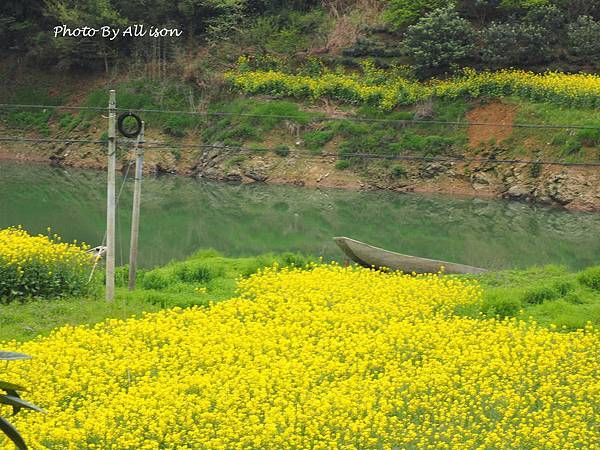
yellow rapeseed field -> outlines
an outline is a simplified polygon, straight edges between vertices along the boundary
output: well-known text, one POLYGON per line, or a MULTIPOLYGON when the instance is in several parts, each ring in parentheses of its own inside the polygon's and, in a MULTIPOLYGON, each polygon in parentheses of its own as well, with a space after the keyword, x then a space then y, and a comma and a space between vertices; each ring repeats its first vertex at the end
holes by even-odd
POLYGON ((597 413, 600 400, 600 335, 591 328, 572 333, 560 333, 521 322, 459 317, 452 313, 457 306, 480 301, 480 288, 474 283, 434 275, 415 277, 324 264, 307 270, 269 269, 240 282, 240 296, 207 308, 173 309, 126 321, 111 320, 93 327, 63 327, 47 337, 24 343, 4 342, 0 347, 31 354, 34 360, 11 363, 2 378, 30 386, 27 399, 47 409, 47 414, 22 412, 13 419, 33 448, 97 449, 287 448, 558 449, 592 448, 600 442, 597 413))
POLYGON ((51 235, 50 227, 47 235, 31 235, 25 230, 20 227, 10 227, 0 230, 0 303, 18 298, 41 297, 52 297, 64 295, 83 293, 86 281, 92 261, 85 252, 89 247, 84 243, 78 244, 61 242, 61 238, 57 234, 51 235))
POLYGON ((265 94, 283 97, 310 98, 315 99, 326 97, 354 104, 371 104, 383 110, 389 110, 399 105, 408 105, 433 97, 453 99, 454 98, 503 97, 514 96, 535 101, 554 103, 561 106, 595 108, 600 107, 600 76, 589 74, 570 74, 558 72, 549 72, 541 74, 519 70, 506 70, 477 72, 471 69, 465 69, 461 75, 447 80, 432 80, 422 83, 374 68, 372 64, 364 63, 364 73, 356 74, 347 74, 335 72, 326 72, 319 76, 312 76, 293 74, 270 70, 245 70, 226 73, 226 78, 236 90, 249 94, 265 94))

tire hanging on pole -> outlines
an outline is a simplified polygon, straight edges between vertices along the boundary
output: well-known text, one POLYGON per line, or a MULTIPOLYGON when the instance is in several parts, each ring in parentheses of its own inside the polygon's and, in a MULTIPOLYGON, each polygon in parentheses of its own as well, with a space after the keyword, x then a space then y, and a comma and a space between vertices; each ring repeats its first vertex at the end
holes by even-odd
POLYGON ((124 112, 119 115, 117 122, 117 127, 120 133, 124 136, 130 138, 135 138, 140 134, 142 126, 142 121, 140 117, 134 113, 130 112, 124 112), (132 117, 136 121, 136 125, 135 129, 131 130, 127 130, 124 125, 124 120, 129 117, 132 117))

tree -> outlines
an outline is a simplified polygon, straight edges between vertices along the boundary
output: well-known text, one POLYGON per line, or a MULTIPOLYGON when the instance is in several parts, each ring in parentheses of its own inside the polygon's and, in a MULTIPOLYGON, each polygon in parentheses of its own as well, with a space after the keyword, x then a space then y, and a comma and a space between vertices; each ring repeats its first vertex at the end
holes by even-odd
POLYGON ((589 16, 580 16, 576 21, 568 26, 568 47, 570 52, 575 56, 587 59, 595 59, 600 57, 600 22, 595 20, 589 16))
POLYGON ((455 69, 473 57, 475 48, 475 33, 469 22, 460 16, 452 6, 435 10, 421 18, 416 24, 408 27, 404 43, 420 74, 426 76, 455 69))
POLYGON ((483 62, 492 68, 496 68, 512 66, 519 66, 538 63, 548 60, 551 56, 545 29, 538 25, 526 23, 512 22, 508 23, 493 23, 481 32, 483 47, 481 53, 483 62))

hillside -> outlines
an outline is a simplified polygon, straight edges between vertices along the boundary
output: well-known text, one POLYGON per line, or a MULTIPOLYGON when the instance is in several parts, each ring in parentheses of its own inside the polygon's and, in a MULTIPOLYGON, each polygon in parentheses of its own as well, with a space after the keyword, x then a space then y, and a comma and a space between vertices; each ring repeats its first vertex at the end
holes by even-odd
MULTIPOLYGON (((77 14, 66 17, 62 9, 43 5, 20 10, 9 2, 0 12, 3 22, 5 62, 2 69, 2 103, 106 107, 108 88, 116 88, 119 108, 218 112, 226 115, 144 114, 148 139, 162 143, 160 149, 148 150, 146 171, 175 173, 241 182, 263 181, 314 186, 326 186, 508 197, 588 210, 600 210, 600 171, 597 166, 543 165, 534 161, 556 161, 570 164, 597 163, 600 159, 600 78, 594 74, 600 51, 593 43, 600 41, 600 12, 595 2, 492 2, 475 8, 466 0, 449 9, 444 2, 365 1, 333 3, 297 2, 285 8, 272 2, 257 3, 241 0, 230 3, 185 2, 174 8, 158 1, 153 12, 134 11, 138 22, 171 24, 186 30, 186 38, 120 39, 118 45, 101 39, 49 38, 46 31, 55 23, 92 24, 98 3, 92 0, 80 3, 77 14), (13 40, 25 28, 39 39, 13 40), (531 163, 498 164, 494 160, 519 160, 531 163), (39 67, 54 64, 50 72, 39 67)), ((36 138, 105 140, 106 126, 100 112, 50 108, 44 109, 3 109, 0 115, 2 135, 36 138)), ((1 157, 41 160, 81 167, 104 168, 104 149, 99 144, 19 143, 2 143, 1 157)), ((128 24, 134 10, 115 0, 101 12, 115 24, 128 24)), ((129 161, 126 150, 119 156, 123 167, 129 161)))

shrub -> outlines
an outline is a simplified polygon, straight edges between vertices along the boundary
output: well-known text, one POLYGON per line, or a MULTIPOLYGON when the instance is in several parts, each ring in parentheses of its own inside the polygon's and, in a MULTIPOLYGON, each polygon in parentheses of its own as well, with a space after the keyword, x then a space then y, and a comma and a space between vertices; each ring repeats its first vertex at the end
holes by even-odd
POLYGON ((517 315, 522 306, 520 300, 515 296, 510 293, 498 292, 487 294, 484 299, 483 311, 489 316, 512 317, 517 315))
POLYGON ((600 57, 600 22, 595 20, 589 16, 580 16, 576 21, 568 26, 568 50, 574 55, 583 58, 596 58, 600 57))
POLYGON ((577 132, 577 139, 584 145, 590 147, 596 146, 600 145, 600 127, 595 129, 584 129, 577 132))
POLYGON ((559 296, 558 292, 550 287, 544 286, 539 286, 541 287, 532 288, 526 291, 523 295, 522 299, 523 303, 528 304, 540 304, 546 301, 551 300, 556 300, 559 296))
POLYGON ((199 261, 191 261, 177 265, 174 271, 175 276, 181 281, 187 283, 205 283, 215 278, 223 273, 223 272, 205 262, 199 261))
POLYGON ((392 177, 397 178, 405 177, 407 173, 406 169, 400 164, 395 164, 395 165, 391 167, 391 171, 392 177))
POLYGON ((320 130, 316 131, 308 132, 303 135, 303 139, 306 146, 308 148, 311 150, 319 150, 328 142, 334 137, 335 133, 333 130, 328 129, 324 130, 320 130))
POLYGON ((228 161, 228 165, 231 166, 238 165, 245 161, 247 159, 246 155, 245 155, 240 154, 233 157, 228 161))
POLYGON ((577 279, 581 284, 590 288, 597 291, 600 291, 600 266, 595 266, 589 268, 582 272, 578 275, 577 279))
POLYGON ((184 137, 186 134, 186 130, 195 126, 198 122, 198 118, 190 115, 169 115, 166 119, 163 126, 163 132, 174 137, 184 137))
POLYGON ((160 290, 164 289, 170 285, 172 281, 168 275, 162 271, 156 269, 145 274, 142 280, 142 287, 145 289, 151 289, 160 290))
POLYGON ((274 151, 276 155, 280 156, 281 157, 285 157, 289 156, 290 150, 288 146, 286 145, 280 144, 276 146, 274 151))
POLYGON ((50 298, 71 295, 81 295, 87 292, 88 285, 87 281, 93 261, 85 252, 88 248, 86 244, 68 243, 63 243, 57 234, 52 237, 41 235, 33 236, 19 227, 10 227, 0 231, 0 301, 9 302, 16 299, 31 298, 50 298))
POLYGON ((425 12, 429 12, 433 9, 443 7, 447 5, 447 1, 443 0, 388 0, 387 8, 384 13, 384 17, 390 24, 392 29, 399 29, 416 22, 425 12))
POLYGON ((529 168, 530 176, 533 178, 538 178, 541 174, 542 169, 542 165, 539 163, 534 163, 529 166, 529 168))
POLYGON ((578 139, 574 138, 569 138, 565 143, 562 148, 562 151, 563 155, 567 156, 575 154, 579 152, 582 148, 582 144, 578 139))
POLYGON ((453 69, 464 63, 473 56, 475 47, 475 34, 469 22, 459 16, 452 6, 446 8, 436 9, 419 20, 416 24, 409 27, 406 34, 405 45, 417 68, 422 75, 428 75, 453 69))
POLYGON ((348 160, 340 160, 335 164, 335 168, 338 170, 344 170, 350 167, 350 161, 348 160))
POLYGON ((574 283, 572 281, 568 280, 558 280, 560 281, 556 281, 553 285, 553 289, 562 297, 566 296, 574 287, 574 283))
POLYGON ((538 63, 547 60, 550 56, 550 49, 548 45, 544 28, 533 24, 513 22, 509 23, 493 23, 480 33, 483 46, 481 56, 484 63, 489 66, 496 68, 522 64, 538 63))

